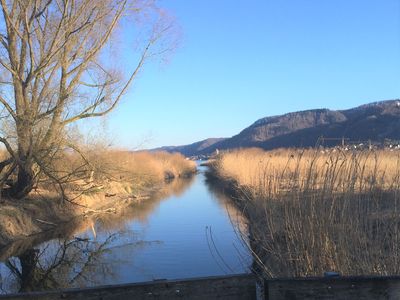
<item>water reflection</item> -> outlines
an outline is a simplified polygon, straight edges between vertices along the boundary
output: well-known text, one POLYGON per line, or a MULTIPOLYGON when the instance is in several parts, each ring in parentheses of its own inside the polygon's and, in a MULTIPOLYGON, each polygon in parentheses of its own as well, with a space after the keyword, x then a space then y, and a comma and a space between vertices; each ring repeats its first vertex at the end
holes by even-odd
POLYGON ((175 180, 151 199, 146 199, 141 202, 133 201, 127 204, 124 209, 116 213, 96 214, 77 219, 62 228, 15 243, 0 250, 0 293, 47 290, 144 281, 159 279, 171 279, 240 273, 245 272, 251 263, 251 256, 242 249, 238 231, 232 224, 232 219, 241 232, 246 230, 245 220, 240 213, 218 190, 206 185, 203 173, 189 179, 175 180))
POLYGON ((123 245, 119 245, 116 241, 126 238, 127 233, 121 232, 111 234, 101 241, 85 238, 79 238, 59 240, 54 240, 41 247, 28 249, 23 253, 18 256, 7 259, 0 271, 1 276, 0 287, 3 292, 23 292, 49 290, 65 288, 92 286, 101 284, 105 282, 111 282, 116 276, 116 271, 124 264, 124 260, 114 259, 112 253, 117 250, 126 258, 133 259, 135 249, 141 249, 154 243, 162 243, 158 241, 150 242, 139 241, 127 243, 123 245))
POLYGON ((11 256, 18 256, 33 247, 49 240, 61 238, 71 239, 87 231, 96 236, 97 232, 110 231, 121 231, 126 230, 127 223, 133 220, 144 223, 146 223, 148 218, 157 208, 161 202, 172 196, 179 196, 192 185, 194 181, 194 177, 184 178, 172 181, 154 194, 151 199, 147 199, 140 201, 132 201, 121 210, 112 213, 96 214, 89 215, 82 217, 77 217, 63 226, 59 226, 54 230, 49 231, 20 240, 0 248, 0 261, 4 261, 11 256))
POLYGON ((98 231, 122 230, 126 230, 127 223, 133 220, 145 224, 148 222, 149 216, 157 210, 162 201, 164 201, 173 196, 178 197, 182 195, 194 182, 194 177, 177 179, 170 182, 162 189, 153 195, 151 199, 145 199, 141 201, 135 201, 116 214, 115 213, 109 214, 102 214, 91 217, 82 228, 76 231, 77 234, 86 230, 90 229, 98 231))
POLYGON ((107 252, 109 244, 116 238, 116 235, 110 235, 105 241, 99 242, 87 239, 78 239, 58 241, 48 244, 45 248, 39 249, 33 248, 28 250, 16 257, 12 257, 5 262, 5 266, 9 269, 6 276, 9 282, 9 287, 18 287, 18 292, 23 292, 62 288, 66 287, 86 285, 88 281, 96 283, 98 277, 112 276, 112 271, 106 265, 102 263, 102 259, 107 252))
POLYGON ((246 239, 248 232, 248 222, 243 212, 238 207, 230 197, 229 192, 227 192, 224 186, 223 186, 215 180, 210 177, 206 176, 205 179, 205 183, 207 187, 209 192, 214 196, 218 205, 223 209, 225 209, 232 223, 238 231, 237 233, 241 236, 239 237, 246 239))
MULTIPOLYGON (((248 221, 244 214, 232 200, 229 191, 225 190, 227 189, 211 176, 207 176, 207 170, 206 175, 204 179, 205 184, 210 194, 213 195, 217 203, 221 209, 225 210, 227 214, 235 232, 237 239, 240 243, 240 245, 235 247, 237 253, 240 260, 249 266, 252 263, 249 257, 249 248, 248 225, 248 221)), ((215 246, 214 245, 211 228, 208 234, 211 246, 215 246)), ((216 246, 214 251, 218 254, 218 250, 216 246)))

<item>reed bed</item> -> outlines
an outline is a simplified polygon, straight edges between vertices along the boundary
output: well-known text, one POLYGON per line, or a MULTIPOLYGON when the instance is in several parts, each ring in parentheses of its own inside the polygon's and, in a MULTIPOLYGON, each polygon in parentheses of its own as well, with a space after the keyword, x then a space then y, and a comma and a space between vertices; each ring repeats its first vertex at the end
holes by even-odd
POLYGON ((392 275, 400 273, 399 189, 400 185, 400 157, 398 152, 384 151, 343 151, 339 149, 321 150, 279 150, 266 152, 258 149, 230 151, 219 156, 214 166, 218 176, 233 183, 239 203, 244 209, 249 220, 250 236, 250 245, 257 263, 256 268, 265 277, 285 277, 320 276, 327 271, 336 271, 345 275, 392 275))
POLYGON ((126 177, 131 178, 134 180, 155 181, 161 181, 171 179, 177 177, 187 177, 195 172, 196 166, 194 162, 186 159, 184 156, 178 153, 158 152, 150 152, 146 151, 136 152, 121 151, 117 150, 112 151, 108 150, 103 152, 93 152, 89 153, 89 159, 92 163, 93 170, 99 176, 126 177))
POLYGON ((153 187, 163 183, 176 177, 188 177, 196 171, 196 166, 194 162, 186 159, 183 155, 176 153, 142 151, 138 152, 133 152, 122 150, 114 150, 98 148, 86 148, 79 152, 70 153, 66 152, 60 153, 57 159, 53 159, 50 165, 50 172, 46 173, 42 180, 44 186, 50 180, 54 178, 72 188, 90 183, 101 184, 113 182, 127 183, 134 190, 140 190, 147 187, 153 187))

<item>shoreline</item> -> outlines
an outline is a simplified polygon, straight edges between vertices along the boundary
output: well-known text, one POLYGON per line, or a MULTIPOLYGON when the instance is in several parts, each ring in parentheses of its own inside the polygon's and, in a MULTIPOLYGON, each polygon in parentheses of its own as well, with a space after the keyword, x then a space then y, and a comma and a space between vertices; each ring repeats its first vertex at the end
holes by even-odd
MULTIPOLYGON (((19 248, 25 248, 24 244, 36 244, 46 239, 43 236, 52 236, 57 237, 71 234, 70 230, 65 227, 79 227, 79 224, 99 215, 108 213, 117 214, 130 205, 141 205, 142 201, 149 200, 161 196, 168 189, 168 185, 173 182, 179 180, 184 180, 187 176, 184 177, 178 177, 160 182, 149 187, 145 187, 138 190, 133 193, 131 189, 127 187, 126 183, 116 182, 112 182, 99 191, 81 195, 74 204, 46 191, 35 191, 28 197, 22 200, 6 199, 2 199, 2 203, 0 207, 0 259, 1 259, 15 252, 20 252, 19 248), (76 226, 69 226, 77 222, 76 226)), ((188 176, 189 178, 195 176, 195 171, 188 176)))

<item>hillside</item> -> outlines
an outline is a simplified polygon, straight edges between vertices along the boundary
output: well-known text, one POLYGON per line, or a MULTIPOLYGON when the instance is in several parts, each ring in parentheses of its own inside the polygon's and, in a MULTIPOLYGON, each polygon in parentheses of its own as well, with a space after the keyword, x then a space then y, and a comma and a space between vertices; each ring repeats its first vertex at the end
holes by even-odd
POLYGON ((209 145, 203 141, 185 146, 173 147, 171 151, 176 151, 188 156, 213 153, 217 149, 222 150, 243 147, 260 147, 266 149, 271 149, 283 147, 310 147, 315 145, 321 136, 325 137, 324 145, 331 146, 341 143, 342 137, 354 142, 370 140, 374 142, 381 142, 385 139, 400 140, 400 100, 389 100, 366 104, 352 109, 342 110, 316 109, 289 113, 282 115, 266 117, 258 120, 238 134, 230 138, 218 140, 213 138, 209 145))
POLYGON ((152 150, 156 151, 179 152, 186 156, 198 155, 199 154, 204 152, 207 153, 206 149, 210 148, 215 144, 225 140, 225 138, 209 138, 204 140, 187 145, 177 146, 166 146, 154 149, 152 150))

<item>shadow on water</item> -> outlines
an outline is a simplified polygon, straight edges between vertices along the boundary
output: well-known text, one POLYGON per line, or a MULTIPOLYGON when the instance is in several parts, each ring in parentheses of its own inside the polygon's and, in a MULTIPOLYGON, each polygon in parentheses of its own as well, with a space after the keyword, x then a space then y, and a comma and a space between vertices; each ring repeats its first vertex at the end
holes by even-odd
POLYGON ((80 287, 99 284, 110 281, 117 264, 124 262, 112 261, 114 267, 110 268, 110 259, 109 254, 113 251, 124 252, 131 252, 129 256, 136 250, 161 241, 147 241, 138 240, 134 237, 134 233, 125 225, 133 220, 143 223, 146 223, 149 216, 160 204, 164 200, 172 196, 180 196, 190 187, 194 180, 193 178, 186 178, 171 181, 151 198, 138 203, 133 203, 118 213, 108 213, 75 218, 70 222, 53 230, 17 241, 0 249, 0 278, 0 294, 18 292, 23 292, 58 289, 72 287, 80 287), (129 241, 121 244, 116 241, 129 239, 129 241), (91 236, 84 233, 91 232, 91 236))
POLYGON ((221 208, 225 209, 235 231, 236 236, 238 241, 240 241, 240 247, 235 247, 238 254, 243 260, 248 262, 249 269, 253 270, 253 264, 252 260, 249 256, 251 252, 249 239, 249 227, 248 220, 245 215, 243 211, 238 207, 232 197, 234 197, 230 191, 220 181, 215 179, 212 175, 205 170, 204 182, 210 194, 213 195, 216 201, 221 208))
POLYGON ((205 172, 204 182, 210 194, 214 196, 216 202, 221 208, 225 209, 228 215, 231 222, 234 227, 239 238, 243 240, 244 244, 247 244, 248 226, 248 221, 244 214, 240 209, 235 203, 232 198, 233 197, 229 191, 217 180, 212 177, 207 175, 207 172, 205 172))

